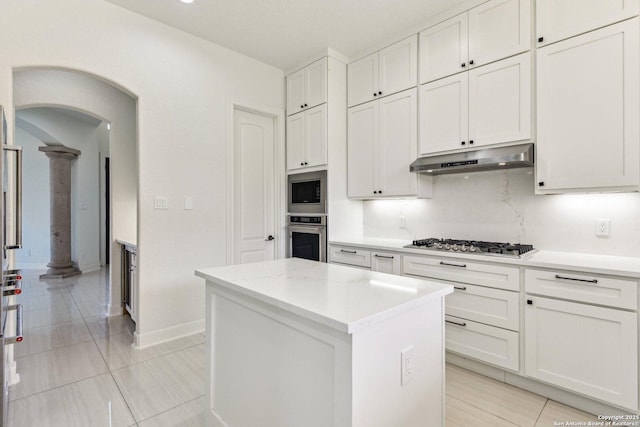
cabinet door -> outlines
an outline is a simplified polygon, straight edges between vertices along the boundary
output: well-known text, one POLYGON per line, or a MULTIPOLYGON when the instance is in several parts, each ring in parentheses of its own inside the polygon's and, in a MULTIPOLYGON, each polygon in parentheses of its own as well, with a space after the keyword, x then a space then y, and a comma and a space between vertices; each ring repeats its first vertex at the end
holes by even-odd
POLYGON ((531 64, 530 53, 523 54, 471 70, 469 74, 469 144, 475 146, 530 139, 531 133, 531 64))
POLYGON ((308 109, 327 102, 327 58, 324 58, 311 64, 304 69, 305 77, 305 97, 303 105, 308 109))
POLYGON ((305 88, 305 70, 303 69, 287 76, 287 114, 291 115, 301 111, 304 109, 305 88))
POLYGON ((420 33, 420 82, 425 83, 466 70, 468 66, 468 13, 463 13, 430 28, 420 33))
POLYGON ((526 51, 530 49, 530 24, 531 0, 491 0, 469 11, 469 62, 473 67, 482 65, 526 51))
POLYGON ((348 65, 348 106, 354 106, 374 99, 374 92, 377 98, 378 87, 378 54, 377 52, 354 62, 348 65))
POLYGON ((379 66, 379 84, 378 88, 379 92, 378 96, 387 96, 416 86, 417 82, 417 34, 406 39, 396 43, 380 51, 378 56, 379 66))
POLYGON ((639 181, 639 148, 640 82, 638 17, 627 21, 553 44, 537 50, 537 191, 544 192, 563 190, 607 189, 625 187, 637 188, 639 181))
POLYGON ((527 303, 525 307, 525 371, 528 376, 614 404, 634 411, 638 409, 637 314, 630 312, 527 295, 527 303))
POLYGON ((348 150, 348 196, 355 198, 370 198, 374 196, 374 154, 378 139, 378 101, 374 101, 359 106, 353 107, 348 110, 348 140, 347 144, 348 150))
POLYGON ((380 252, 373 252, 371 258, 371 269, 374 271, 398 275, 400 275, 401 268, 400 255, 396 254, 380 252))
POLYGON ((295 170, 304 167, 304 159, 305 155, 304 151, 305 141, 305 112, 287 117, 287 170, 295 170))
POLYGON ((306 153, 305 162, 307 167, 318 166, 327 164, 327 105, 323 104, 305 112, 305 131, 306 153))
POLYGON ((417 195, 417 175, 409 171, 409 164, 417 158, 417 89, 411 89, 379 100, 379 130, 377 180, 378 185, 377 190, 383 196, 404 196, 417 195))
POLYGON ((639 0, 631 0, 604 1, 599 0, 536 0, 536 43, 539 47, 596 29, 637 15, 639 11, 639 0))
POLYGON ((468 73, 463 73, 423 85, 420 89, 420 154, 426 154, 467 147, 468 137, 468 73))

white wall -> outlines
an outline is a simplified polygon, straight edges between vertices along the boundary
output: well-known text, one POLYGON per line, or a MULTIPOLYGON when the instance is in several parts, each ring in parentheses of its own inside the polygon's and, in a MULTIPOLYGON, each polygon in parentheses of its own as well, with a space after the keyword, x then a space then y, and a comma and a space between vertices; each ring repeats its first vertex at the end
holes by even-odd
MULTIPOLYGON (((103 138, 104 127, 83 121, 49 108, 36 108, 18 111, 15 115, 22 120, 38 127, 64 145, 81 151, 81 155, 72 162, 71 185, 71 224, 72 259, 83 273, 100 268, 100 217, 99 166, 100 148, 104 149, 103 138)), ((23 168, 27 183, 32 180, 32 175, 46 174, 46 181, 38 180, 38 186, 28 183, 30 187, 23 189, 23 205, 29 208, 24 210, 24 221, 30 224, 24 227, 24 248, 16 252, 16 262, 22 267, 32 266, 37 268, 48 262, 49 242, 49 208, 45 206, 45 218, 41 218, 44 212, 34 212, 30 207, 40 204, 40 200, 49 200, 48 158, 27 140, 24 146, 21 136, 25 134, 21 132, 16 134, 15 141, 17 145, 23 145, 25 154, 23 168), (46 253, 45 259, 41 259, 42 253, 46 253), (38 220, 31 220, 36 215, 38 220), (34 258, 33 253, 39 257, 34 258)), ((49 141, 39 141, 40 146, 49 141)))
POLYGON ((542 196, 534 196, 534 178, 531 168, 521 169, 438 176, 434 178, 434 190, 433 199, 421 200, 404 200, 370 201, 364 204, 364 232, 366 236, 406 239, 433 237, 517 242, 531 244, 540 249, 598 254, 640 257, 640 193, 581 194, 542 196), (611 234, 609 238, 595 237, 595 221, 598 217, 611 219, 611 234), (400 229, 400 216, 405 216, 407 229, 400 229))
POLYGON ((12 72, 15 67, 58 67, 82 70, 115 83, 137 97, 138 128, 139 216, 137 236, 140 292, 136 342, 143 346, 200 330, 204 323, 204 282, 193 275, 194 268, 226 264, 225 201, 225 143, 229 99, 243 99, 248 103, 282 109, 284 105, 284 80, 282 71, 226 49, 132 13, 100 0, 69 0, 50 2, 31 0, 7 0, 3 2, 0 26, 3 30, 3 41, 0 47, 0 105, 12 105, 12 72), (166 195, 169 202, 169 210, 153 210, 153 195, 166 195), (184 194, 193 196, 194 209, 189 211, 181 209, 184 194))

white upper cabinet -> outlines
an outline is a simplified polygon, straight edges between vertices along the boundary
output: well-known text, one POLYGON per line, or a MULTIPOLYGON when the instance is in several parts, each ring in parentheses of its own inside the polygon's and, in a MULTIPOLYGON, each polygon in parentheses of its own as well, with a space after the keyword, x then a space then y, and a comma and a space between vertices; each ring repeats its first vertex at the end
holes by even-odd
POLYGON ((420 154, 427 154, 486 145, 526 140, 531 139, 531 58, 528 52, 501 61, 473 69, 467 73, 458 74, 423 85, 420 89, 420 139, 419 148, 420 154))
POLYGON ((492 0, 469 11, 469 63, 471 67, 482 65, 529 50, 531 42, 530 24, 531 10, 531 0, 492 0))
POLYGON ((469 144, 475 146, 494 144, 504 142, 526 140, 531 138, 531 56, 529 52, 474 69, 469 72, 469 144))
POLYGON ((425 83, 466 70, 468 65, 468 13, 463 13, 430 28, 420 33, 420 83, 425 83))
POLYGON ((348 196, 354 198, 372 197, 374 189, 374 171, 376 164, 374 148, 378 145, 378 102, 374 101, 354 107, 348 110, 348 191, 348 196))
POLYGON ((613 1, 593 0, 536 0, 536 43, 539 47, 587 32, 637 15, 639 11, 639 0, 617 0, 613 1))
POLYGON ((287 77, 287 114, 291 115, 327 102, 327 58, 323 58, 288 76, 287 77))
POLYGON ((463 14, 455 16, 420 33, 420 82, 425 83, 527 51, 530 47, 530 30, 531 0, 491 0, 463 14))
POLYGON ((541 193, 620 189, 636 189, 640 183, 640 139, 639 121, 640 111, 639 20, 635 18, 537 49, 537 179, 536 192, 541 193))
POLYGON ((327 108, 326 103, 316 107, 287 118, 287 167, 288 171, 326 165, 327 163, 327 108))
POLYGON ((413 89, 395 94, 391 96, 357 106, 349 109, 348 128, 348 196, 352 198, 364 198, 417 196, 417 176, 409 171, 409 164, 416 158, 417 144, 417 90, 413 89))
POLYGON ((432 153, 467 147, 468 137, 468 73, 455 75, 420 86, 420 145, 419 150, 421 154, 432 153))
POLYGON ((417 85, 417 35, 413 35, 384 49, 353 62, 348 67, 348 105, 353 106, 402 91, 417 85))

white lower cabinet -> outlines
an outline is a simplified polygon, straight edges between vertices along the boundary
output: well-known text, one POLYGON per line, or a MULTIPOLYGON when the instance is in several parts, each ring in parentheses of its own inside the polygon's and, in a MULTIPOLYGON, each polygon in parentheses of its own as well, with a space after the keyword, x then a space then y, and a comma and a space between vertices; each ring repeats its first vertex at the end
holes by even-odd
POLYGON ((519 293, 508 291, 467 284, 454 284, 454 294, 450 294, 445 298, 446 310, 447 314, 507 329, 515 330, 519 330, 519 293))
POLYGON ((329 248, 329 262, 334 263, 345 264, 359 267, 370 268, 371 266, 371 252, 367 250, 358 249, 350 247, 346 247, 331 245, 329 248))
POLYGON ((486 325, 481 323, 446 315, 445 320, 445 349, 450 351, 507 369, 514 370, 519 370, 519 333, 512 331, 486 325))
POLYGON ((527 376, 589 396, 634 411, 638 409, 638 339, 637 314, 632 312, 530 295, 526 296, 525 315, 525 372, 527 376))
POLYGON ((371 269, 374 271, 398 275, 401 274, 401 256, 397 254, 382 252, 373 252, 371 259, 371 269))

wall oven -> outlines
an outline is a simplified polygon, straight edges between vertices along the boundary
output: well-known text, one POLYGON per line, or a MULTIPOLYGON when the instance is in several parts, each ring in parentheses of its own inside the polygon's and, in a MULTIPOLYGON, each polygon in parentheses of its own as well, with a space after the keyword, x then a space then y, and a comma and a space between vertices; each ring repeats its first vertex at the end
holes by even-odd
POLYGON ((288 176, 288 212, 291 214, 326 214, 327 175, 325 171, 315 171, 317 172, 302 173, 288 176))
POLYGON ((327 247, 326 226, 327 215, 290 215, 288 223, 289 244, 288 245, 288 257, 302 258, 322 262, 326 262, 327 247))

